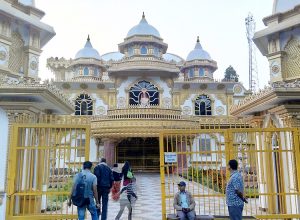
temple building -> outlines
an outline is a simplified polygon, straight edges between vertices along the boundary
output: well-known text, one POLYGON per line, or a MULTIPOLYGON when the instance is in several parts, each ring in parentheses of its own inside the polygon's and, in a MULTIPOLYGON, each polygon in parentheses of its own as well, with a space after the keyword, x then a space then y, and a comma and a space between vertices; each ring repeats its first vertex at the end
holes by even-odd
MULTIPOLYGON (((89 117, 91 121, 92 136, 91 159, 95 161, 102 156, 106 157, 111 165, 115 161, 121 163, 128 160, 136 170, 159 170, 159 146, 158 136, 160 130, 171 128, 195 128, 199 126, 201 120, 212 120, 218 119, 227 127, 230 116, 229 112, 230 106, 246 97, 249 93, 242 84, 233 80, 215 80, 214 73, 217 69, 217 63, 205 49, 205 45, 201 45, 199 36, 196 41, 195 45, 185 59, 178 55, 167 53, 168 46, 156 28, 149 24, 143 12, 140 22, 129 30, 123 41, 118 45, 119 51, 105 53, 101 55, 92 45, 92 36, 88 36, 83 48, 78 51, 73 58, 52 58, 47 59, 47 65, 53 72, 55 76, 53 84, 62 90, 75 103, 74 114, 79 117, 89 117)), ((211 150, 212 137, 207 136, 198 140, 203 149, 211 150)))
MULTIPOLYGON (((168 52, 168 45, 155 27, 149 24, 144 13, 139 23, 131 28, 118 45, 118 51, 108 52, 99 51, 93 47, 93 36, 87 36, 86 42, 77 42, 83 45, 72 58, 48 57, 47 66, 54 74, 54 80, 39 81, 39 58, 43 48, 55 35, 54 29, 41 21, 45 13, 35 7, 35 0, 0 0, 0 178, 0 219, 42 218, 73 219, 77 217, 76 209, 63 209, 70 191, 67 187, 85 159, 97 163, 101 157, 105 157, 109 165, 128 161, 135 171, 159 171, 161 163, 162 178, 172 165, 175 177, 183 178, 184 171, 192 168, 223 171, 229 156, 242 160, 242 170, 252 177, 252 188, 256 188, 259 197, 253 197, 247 208, 252 207, 255 212, 249 212, 254 217, 259 211, 262 220, 282 213, 283 218, 299 218, 299 190, 300 162, 299 157, 300 93, 300 0, 274 0, 272 15, 263 19, 266 28, 256 33, 253 40, 263 55, 270 61, 270 85, 253 95, 235 78, 215 79, 214 75, 218 67, 213 55, 206 51, 199 37, 195 37, 195 47, 187 54, 176 55, 168 52), (163 160, 163 153, 175 153, 177 162, 172 164, 163 160), (161 140, 162 146, 161 153, 158 146, 161 140), (172 135, 178 131, 181 135, 172 135), (165 137, 160 131, 165 131, 165 137)), ((197 191, 201 198, 208 197, 207 204, 215 201, 211 190, 197 191)), ((175 180, 171 179, 170 184, 176 187, 175 180)), ((216 196, 221 199, 219 190, 216 196)))

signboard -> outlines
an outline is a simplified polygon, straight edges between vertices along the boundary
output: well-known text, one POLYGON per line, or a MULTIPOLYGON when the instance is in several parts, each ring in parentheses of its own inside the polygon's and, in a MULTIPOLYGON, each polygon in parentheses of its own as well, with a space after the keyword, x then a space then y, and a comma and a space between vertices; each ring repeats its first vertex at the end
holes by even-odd
POLYGON ((176 163, 177 161, 177 153, 175 152, 166 152, 164 153, 165 159, 165 163, 176 163))

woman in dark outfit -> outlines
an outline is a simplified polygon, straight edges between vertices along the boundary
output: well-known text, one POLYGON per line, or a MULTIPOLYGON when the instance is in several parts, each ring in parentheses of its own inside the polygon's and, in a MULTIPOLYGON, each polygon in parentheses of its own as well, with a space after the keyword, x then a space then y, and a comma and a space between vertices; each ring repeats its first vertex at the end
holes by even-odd
POLYGON ((123 186, 126 186, 130 183, 130 179, 133 177, 128 177, 128 171, 132 172, 132 171, 130 167, 130 165, 128 161, 126 161, 123 166, 122 168, 122 172, 121 174, 123 178, 123 186))

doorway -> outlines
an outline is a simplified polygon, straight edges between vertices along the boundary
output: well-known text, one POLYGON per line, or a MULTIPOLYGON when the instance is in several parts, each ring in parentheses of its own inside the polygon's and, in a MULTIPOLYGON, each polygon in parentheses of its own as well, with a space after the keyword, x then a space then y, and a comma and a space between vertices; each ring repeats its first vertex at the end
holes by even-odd
POLYGON ((159 172, 159 138, 141 138, 133 137, 131 138, 127 138, 121 141, 117 146, 117 150, 116 155, 118 163, 123 163, 124 161, 128 161, 135 172, 159 172))

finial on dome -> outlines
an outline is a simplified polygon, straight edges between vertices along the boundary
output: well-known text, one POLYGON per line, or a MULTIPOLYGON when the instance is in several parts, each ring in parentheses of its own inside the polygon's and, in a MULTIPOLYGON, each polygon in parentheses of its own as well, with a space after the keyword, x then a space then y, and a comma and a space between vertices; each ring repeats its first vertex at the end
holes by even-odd
POLYGON ((145 15, 143 11, 142 17, 144 20, 145 16, 145 15))
POLYGON ((87 41, 90 41, 90 36, 88 35, 87 41))
POLYGON ((197 43, 199 43, 200 42, 199 37, 198 35, 197 37, 197 43))

